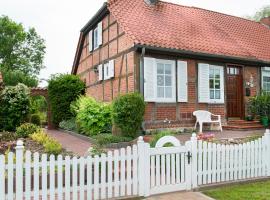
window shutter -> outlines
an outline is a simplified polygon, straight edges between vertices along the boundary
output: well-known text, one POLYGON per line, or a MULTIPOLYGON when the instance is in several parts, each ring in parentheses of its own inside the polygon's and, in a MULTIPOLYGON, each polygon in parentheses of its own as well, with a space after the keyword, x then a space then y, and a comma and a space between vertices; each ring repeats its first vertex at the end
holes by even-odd
POLYGON ((102 45, 103 30, 102 25, 102 20, 98 25, 98 45, 102 45))
POLYGON ((93 32, 91 29, 89 32, 89 51, 90 53, 93 49, 93 38, 92 35, 93 37, 93 32))
POLYGON ((102 81, 103 79, 103 69, 102 65, 99 65, 98 68, 99 77, 99 81, 102 81))
POLYGON ((178 61, 177 78, 178 82, 177 87, 178 85, 178 102, 188 102, 188 77, 187 66, 187 62, 185 61, 178 61))
POLYGON ((155 100, 156 81, 155 76, 155 60, 156 59, 152 58, 145 57, 144 60, 144 97, 146 102, 154 102, 155 100))
POLYGON ((209 64, 205 64, 199 63, 198 68, 198 97, 199 103, 209 103, 210 98, 209 83, 209 64))
POLYGON ((109 63, 109 78, 113 78, 114 76, 114 60, 110 60, 109 63))

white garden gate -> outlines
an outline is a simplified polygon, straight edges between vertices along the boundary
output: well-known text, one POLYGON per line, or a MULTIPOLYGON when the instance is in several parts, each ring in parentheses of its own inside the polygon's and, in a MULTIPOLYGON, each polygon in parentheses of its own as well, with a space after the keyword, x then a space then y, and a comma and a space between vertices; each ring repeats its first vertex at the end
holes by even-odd
POLYGON ((23 199, 28 200, 32 199, 37 200, 63 200, 106 199, 131 196, 147 196, 161 193, 194 189, 203 185, 208 185, 213 183, 217 183, 251 179, 251 178, 270 177, 270 133, 268 129, 263 137, 256 140, 242 144, 228 145, 223 145, 197 140, 196 134, 192 135, 191 140, 182 145, 177 139, 171 136, 165 136, 158 141, 154 149, 140 137, 136 145, 118 150, 110 151, 106 154, 100 156, 76 158, 69 157, 40 155, 38 153, 24 152, 24 148, 21 141, 18 141, 15 154, 10 152, 7 157, 0 155, 0 200, 21 200, 23 199), (167 143, 172 143, 174 147, 163 147, 167 143))

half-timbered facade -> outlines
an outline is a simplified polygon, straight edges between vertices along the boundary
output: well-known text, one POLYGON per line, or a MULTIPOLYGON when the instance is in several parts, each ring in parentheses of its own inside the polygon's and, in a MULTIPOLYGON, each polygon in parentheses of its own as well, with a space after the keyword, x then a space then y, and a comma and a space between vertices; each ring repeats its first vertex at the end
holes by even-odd
POLYGON ((109 102, 118 95, 130 92, 138 91, 143 94, 147 105, 144 124, 146 129, 164 127, 185 127, 193 125, 194 121, 192 112, 200 109, 223 115, 223 122, 226 123, 228 119, 243 119, 247 113, 247 104, 248 99, 263 90, 270 91, 270 25, 268 18, 264 19, 259 23, 244 19, 198 8, 178 5, 159 1, 135 0, 109 0, 82 29, 73 65, 72 73, 80 76, 87 86, 87 94, 94 97, 98 100, 109 102))

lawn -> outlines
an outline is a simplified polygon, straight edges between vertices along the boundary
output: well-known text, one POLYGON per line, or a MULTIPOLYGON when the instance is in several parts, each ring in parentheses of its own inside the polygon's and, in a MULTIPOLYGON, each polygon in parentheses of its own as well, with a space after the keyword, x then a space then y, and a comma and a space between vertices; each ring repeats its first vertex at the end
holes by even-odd
POLYGON ((226 186, 214 189, 203 191, 203 193, 217 200, 269 200, 270 198, 270 180, 268 181, 259 182, 253 183, 244 183, 240 185, 236 185, 226 186))

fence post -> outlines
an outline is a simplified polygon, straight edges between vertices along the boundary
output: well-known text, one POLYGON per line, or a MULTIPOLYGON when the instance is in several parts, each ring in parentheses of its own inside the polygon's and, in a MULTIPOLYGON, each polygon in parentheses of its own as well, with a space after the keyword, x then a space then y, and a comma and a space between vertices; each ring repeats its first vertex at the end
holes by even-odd
POLYGON ((137 145, 138 147, 138 180, 139 196, 149 196, 150 184, 150 176, 149 178, 150 171, 149 173, 150 167, 150 163, 149 165, 146 163, 150 162, 149 149, 149 144, 145 143, 142 136, 141 135, 138 139, 137 145))
POLYGON ((22 200, 23 198, 23 154, 24 148, 22 139, 17 141, 17 146, 15 147, 16 151, 16 200, 22 200))
POLYGON ((269 157, 270 153, 270 130, 268 129, 267 128, 264 135, 265 137, 265 143, 267 151, 266 155, 265 153, 266 157, 267 158, 263 158, 266 160, 267 164, 267 176, 270 176, 270 161, 269 157))
POLYGON ((191 147, 192 163, 191 161, 192 167, 192 177, 191 182, 193 190, 195 187, 196 189, 198 184, 197 181, 197 176, 198 172, 197 165, 197 153, 198 149, 197 142, 197 138, 196 133, 193 133, 191 139, 191 147))

